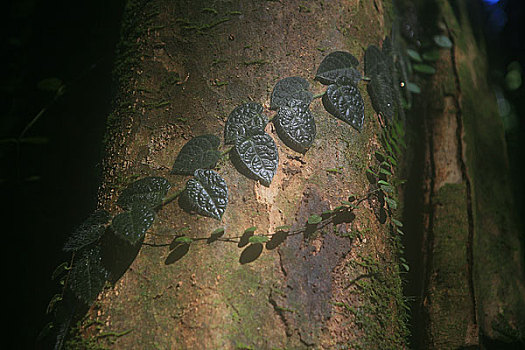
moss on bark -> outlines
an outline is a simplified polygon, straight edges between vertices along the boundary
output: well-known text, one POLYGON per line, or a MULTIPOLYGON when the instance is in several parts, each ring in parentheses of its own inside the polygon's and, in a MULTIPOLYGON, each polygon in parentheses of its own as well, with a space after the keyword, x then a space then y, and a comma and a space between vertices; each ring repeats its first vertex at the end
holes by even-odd
MULTIPOLYGON (((277 138, 271 125, 265 129, 276 141, 280 156, 278 172, 268 188, 240 175, 229 161, 221 160, 218 170, 226 180, 230 191, 228 208, 221 222, 188 214, 172 203, 160 211, 136 259, 114 286, 103 293, 88 318, 103 326, 94 330, 87 321, 84 330, 85 335, 114 330, 133 329, 110 344, 112 348, 209 349, 265 349, 352 348, 372 327, 388 348, 402 348, 406 332, 396 249, 392 243, 388 226, 380 224, 368 206, 363 204, 354 216, 319 230, 306 224, 309 216, 337 206, 351 194, 364 195, 370 186, 364 171, 375 161, 372 154, 380 148, 377 136, 381 127, 366 97, 365 131, 360 133, 330 117, 317 101, 311 104, 318 126, 318 139, 304 156, 287 149, 277 138), (352 278, 362 273, 349 264, 357 248, 390 273, 388 287, 370 289, 360 300, 346 289, 352 278), (280 225, 291 225, 298 233, 274 245, 240 245, 239 238, 247 228, 255 226, 258 234, 277 234, 280 225), (341 302, 374 311, 366 328, 342 312, 341 302), (182 231, 195 240, 189 247, 173 244, 172 239, 182 231), (208 240, 210 234, 219 227, 226 229, 221 240, 208 240), (389 306, 388 324, 373 303, 389 306), (342 168, 341 174, 327 172, 331 168, 342 168), (374 233, 365 235, 352 234, 358 231, 374 233)), ((101 204, 109 210, 116 211, 114 203, 120 189, 133 179, 149 175, 166 176, 175 189, 184 186, 186 178, 169 174, 169 169, 182 145, 191 137, 208 133, 222 135, 225 120, 230 111, 242 102, 253 101, 262 103, 268 113, 270 91, 279 79, 289 76, 303 76, 311 82, 315 94, 325 89, 312 81, 316 68, 328 51, 347 50, 362 61, 363 51, 369 44, 378 44, 388 30, 384 23, 390 21, 381 2, 357 4, 351 1, 310 3, 295 1, 278 2, 244 1, 216 2, 211 8, 208 1, 171 1, 158 0, 146 3, 131 0, 127 17, 137 19, 137 30, 118 70, 121 92, 108 134, 104 184, 101 193, 101 204)), ((367 342, 361 348, 375 348, 374 344, 367 342)), ((367 96, 364 86, 360 86, 362 95, 367 96)))

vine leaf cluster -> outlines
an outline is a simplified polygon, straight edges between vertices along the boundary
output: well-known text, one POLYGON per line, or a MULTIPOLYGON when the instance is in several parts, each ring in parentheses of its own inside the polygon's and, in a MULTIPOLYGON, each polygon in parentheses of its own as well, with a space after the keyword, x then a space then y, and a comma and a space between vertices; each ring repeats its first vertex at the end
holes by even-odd
MULTIPOLYGON (((143 178, 132 183, 121 192, 116 203, 123 210, 113 217, 105 211, 96 211, 73 232, 63 249, 76 255, 68 269, 66 288, 71 290, 78 300, 87 305, 91 304, 107 279, 109 274, 103 263, 103 254, 100 243, 107 232, 132 246, 140 245, 147 231, 154 222, 157 211, 178 197, 180 206, 187 211, 220 220, 226 210, 228 202, 228 188, 226 182, 214 169, 223 154, 219 151, 220 139, 216 135, 208 134, 193 138, 183 145, 174 162, 170 173, 177 175, 191 175, 184 188, 168 195, 172 186, 166 178, 155 176, 143 178)), ((279 156, 276 144, 271 136, 264 131, 270 119, 263 113, 262 104, 249 102, 235 107, 228 117, 224 130, 224 145, 233 145, 229 150, 233 164, 241 173, 268 187, 277 171, 279 156)), ((309 90, 309 83, 303 77, 287 77, 277 82, 271 96, 270 109, 277 112, 272 121, 281 140, 294 151, 305 153, 312 145, 316 136, 316 123, 309 106, 315 97, 309 90)), ((359 61, 347 52, 337 51, 328 55, 320 64, 315 79, 328 86, 322 101, 329 113, 344 121, 358 130, 362 128, 364 116, 364 104, 356 84, 363 79, 357 68, 359 61)), ((268 238, 256 236, 253 243, 263 242, 268 238)))
MULTIPOLYGON (((181 149, 173 164, 170 174, 191 176, 184 188, 168 194, 172 186, 166 178, 155 176, 147 177, 133 182, 121 192, 116 203, 123 210, 113 217, 106 211, 96 211, 73 232, 64 247, 65 251, 74 253, 70 264, 60 268, 56 274, 61 275, 64 288, 62 296, 53 299, 56 303, 67 294, 71 294, 84 305, 90 305, 104 286, 110 274, 104 263, 103 242, 109 235, 130 246, 140 247, 148 230, 154 222, 157 211, 177 198, 181 207, 185 210, 221 221, 228 204, 228 187, 224 179, 214 169, 222 156, 230 153, 232 162, 240 173, 268 187, 277 171, 279 158, 278 150, 273 138, 264 131, 269 121, 274 124, 277 134, 286 146, 299 153, 306 153, 313 146, 317 133, 315 118, 309 107, 314 98, 322 97, 322 103, 327 112, 360 132, 364 124, 364 104, 358 85, 361 80, 369 80, 368 89, 375 110, 390 122, 396 113, 394 105, 395 85, 392 78, 392 68, 389 62, 387 50, 371 46, 365 52, 365 70, 368 77, 363 77, 358 69, 359 61, 348 52, 336 51, 325 57, 317 71, 315 80, 327 87, 325 92, 317 97, 312 94, 308 81, 301 77, 288 77, 277 81, 271 95, 270 110, 277 112, 271 120, 264 114, 262 105, 254 102, 244 103, 234 108, 228 117, 224 130, 224 144, 232 147, 223 152, 219 150, 221 143, 219 137, 211 134, 197 136, 188 141, 181 149)), ((341 211, 356 209, 356 205, 349 200, 328 213, 313 215, 307 220, 309 225, 323 224, 341 211)), ((256 235, 251 234, 247 242, 254 244, 271 243, 266 235, 256 235)), ((194 239, 184 236, 175 238, 175 243, 190 244, 194 239)), ((217 241, 224 233, 224 229, 220 229, 209 238, 217 241)), ((397 205, 387 199, 389 207, 394 210, 397 205)))

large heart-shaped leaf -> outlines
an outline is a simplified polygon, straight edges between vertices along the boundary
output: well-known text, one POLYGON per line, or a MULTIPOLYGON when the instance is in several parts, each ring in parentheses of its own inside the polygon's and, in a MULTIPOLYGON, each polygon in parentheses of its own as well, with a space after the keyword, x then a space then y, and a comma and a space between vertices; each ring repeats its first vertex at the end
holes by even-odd
POLYGON ((354 56, 347 52, 341 51, 338 51, 331 53, 323 59, 317 71, 315 79, 316 80, 325 85, 335 84, 337 78, 345 76, 355 85, 362 79, 360 72, 355 68, 359 65, 359 61, 354 56))
POLYGON ((108 274, 102 263, 101 252, 100 247, 95 245, 89 249, 82 250, 75 258, 69 277, 68 284, 69 287, 81 302, 87 305, 91 304, 102 290, 105 284, 108 274))
POLYGON ((273 120, 279 137, 287 146, 296 151, 302 153, 306 152, 313 142, 316 135, 316 127, 315 120, 307 105, 298 103, 298 104, 287 107, 286 106, 280 107, 277 115, 273 120))
POLYGON ((309 83, 304 78, 298 77, 287 77, 277 82, 272 92, 271 98, 270 109, 276 110, 284 106, 290 106, 291 103, 297 103, 294 101, 300 101, 304 104, 308 105, 312 102, 313 95, 309 90, 309 83))
POLYGON ((193 138, 183 146, 176 159, 172 169, 172 174, 189 175, 193 175, 196 169, 211 169, 215 167, 220 156, 218 149, 220 142, 219 138, 217 136, 209 134, 210 135, 202 135, 193 138))
POLYGON ((98 241, 105 231, 106 225, 110 219, 109 213, 103 210, 98 210, 92 214, 73 232, 64 246, 63 251, 77 251, 98 241))
POLYGON ((155 218, 155 211, 145 203, 137 202, 138 203, 133 203, 129 211, 126 211, 114 217, 112 221, 112 227, 116 235, 134 245, 138 243, 143 237, 146 232, 153 223, 155 218))
POLYGON ((367 87, 371 100, 373 106, 377 113, 379 113, 385 117, 388 121, 392 121, 394 114, 394 93, 392 79, 392 74, 387 61, 385 57, 378 47, 370 44, 365 53, 365 73, 371 80, 367 87))
POLYGON ((228 201, 228 191, 226 183, 222 177, 214 171, 200 169, 195 171, 194 177, 187 182, 185 195, 191 210, 193 210, 199 214, 220 220, 226 209, 228 201))
POLYGON ((252 132, 263 132, 268 122, 267 117, 262 113, 263 109, 262 105, 253 102, 249 102, 236 107, 230 114, 227 120, 225 127, 224 140, 225 144, 234 144, 238 136, 243 137, 252 132))
POLYGON ((267 133, 252 135, 238 139, 235 145, 234 151, 232 159, 238 167, 240 171, 249 177, 259 181, 265 186, 269 186, 276 172, 278 164, 278 151, 274 141, 267 133))
POLYGON ((118 199, 117 204, 124 209, 128 210, 131 209, 132 205, 136 203, 142 203, 151 208, 153 208, 161 204, 163 199, 171 187, 170 183, 164 177, 147 177, 136 181, 123 190, 118 199))
POLYGON ((347 123, 359 131, 362 129, 364 118, 364 104, 359 89, 352 84, 350 80, 345 77, 342 77, 337 80, 336 84, 333 84, 328 87, 326 92, 323 96, 322 101, 325 108, 330 114, 347 123))

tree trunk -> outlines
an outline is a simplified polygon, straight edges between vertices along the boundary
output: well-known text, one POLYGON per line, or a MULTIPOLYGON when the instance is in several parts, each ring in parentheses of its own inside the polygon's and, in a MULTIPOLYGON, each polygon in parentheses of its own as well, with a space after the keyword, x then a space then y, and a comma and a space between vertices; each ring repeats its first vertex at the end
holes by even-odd
MULTIPOLYGON (((422 180, 422 190, 425 194, 421 214, 425 234, 426 272, 419 275, 426 280, 421 300, 424 316, 415 318, 425 321, 424 336, 413 343, 417 348, 440 349, 454 349, 466 347, 501 348, 506 345, 518 346, 524 342, 525 320, 525 293, 522 244, 511 193, 512 186, 509 180, 509 169, 504 139, 503 126, 497 110, 496 100, 489 85, 487 74, 488 69, 481 38, 475 39, 469 16, 480 16, 475 6, 468 8, 464 2, 456 2, 453 9, 449 1, 437 1, 432 5, 428 2, 419 2, 423 13, 434 5, 432 22, 423 25, 441 27, 441 33, 452 39, 453 44, 450 49, 442 50, 436 65, 437 71, 424 87, 424 94, 414 110, 423 126, 419 127, 425 145, 422 180)), ((409 216, 415 213, 404 213, 409 216)))
MULTIPOLYGON (((105 290, 90 312, 89 321, 84 323, 83 332, 117 348, 210 349, 403 348, 406 334, 396 238, 392 236, 390 218, 384 217, 385 209, 367 198, 372 185, 366 171, 379 165, 374 153, 382 150, 379 138, 382 128, 363 85, 358 85, 365 102, 365 122, 361 133, 329 115, 317 99, 311 105, 317 124, 317 139, 304 155, 287 148, 278 138, 271 124, 265 129, 276 142, 279 152, 278 170, 269 188, 241 175, 229 161, 221 159, 218 171, 229 186, 229 205, 221 221, 188 214, 173 202, 160 210, 135 260, 114 286, 105 290), (355 207, 318 224, 307 224, 311 216, 339 206, 353 194, 357 196, 355 207), (257 235, 272 235, 266 245, 244 242, 253 226, 257 235), (191 244, 175 244, 173 239, 181 233, 194 240, 191 244), (211 235, 218 228, 224 228, 224 236, 211 235), (377 217, 370 205, 382 213, 377 217)), ((115 202, 121 189, 135 179, 147 176, 164 176, 177 189, 183 188, 188 178, 170 174, 169 170, 184 143, 194 136, 212 134, 222 137, 226 118, 237 105, 250 100, 261 103, 269 116, 269 98, 275 83, 284 77, 299 76, 309 80, 315 95, 325 90, 312 79, 324 55, 337 50, 349 51, 359 59, 362 72, 364 51, 369 44, 380 45, 391 26, 393 11, 391 1, 216 1, 157 1, 130 1, 124 20, 123 58, 116 69, 121 78, 118 106, 110 117, 105 172, 100 205, 117 214, 115 202)))

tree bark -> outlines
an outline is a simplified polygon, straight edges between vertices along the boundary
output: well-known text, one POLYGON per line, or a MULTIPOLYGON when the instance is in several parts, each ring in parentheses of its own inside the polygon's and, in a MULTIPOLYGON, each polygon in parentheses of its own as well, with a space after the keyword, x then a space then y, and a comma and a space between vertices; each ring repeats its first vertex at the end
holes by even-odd
MULTIPOLYGON (((188 214, 173 202, 160 211, 133 263, 112 287, 102 293, 91 311, 82 331, 117 348, 212 349, 403 348, 406 332, 396 242, 392 237, 390 219, 377 217, 366 199, 371 186, 365 170, 379 165, 374 152, 382 150, 379 138, 382 129, 363 85, 358 86, 365 101, 365 124, 361 133, 331 117, 317 99, 311 104, 317 125, 317 139, 305 155, 289 150, 277 137, 271 124, 265 129, 276 141, 279 152, 278 171, 270 186, 266 187, 241 175, 229 161, 221 159, 218 171, 229 186, 229 205, 221 221, 188 214), (358 198, 355 209, 316 225, 306 223, 309 217, 338 206, 353 194, 358 198), (243 231, 256 226, 256 234, 272 236, 267 244, 244 244, 243 231), (194 240, 190 245, 174 245, 173 238, 183 233, 194 240), (222 237, 211 235, 218 227, 226 230, 222 237), (119 337, 100 337, 111 332, 126 334, 119 337), (291 229, 278 229, 287 224, 291 229)), ((204 134, 222 136, 226 117, 239 104, 250 100, 261 103, 269 116, 269 97, 276 82, 284 77, 300 76, 310 80, 314 95, 325 90, 312 80, 319 63, 329 52, 340 50, 351 52, 362 62, 365 48, 371 44, 379 45, 390 30, 393 14, 391 1, 315 1, 216 1, 212 7, 208 1, 130 1, 124 20, 123 59, 116 68, 121 77, 118 105, 110 117, 104 178, 100 200, 101 206, 116 214, 115 201, 121 189, 134 179, 152 175, 168 177, 175 190, 184 187, 187 177, 171 175, 169 171, 182 145, 192 137, 204 134)))
POLYGON ((522 244, 511 193, 512 185, 509 180, 509 170, 502 123, 499 117, 495 98, 488 82, 486 57, 481 39, 474 36, 468 13, 473 16, 481 15, 463 2, 457 2, 453 9, 448 1, 435 1, 439 15, 434 18, 444 35, 453 40, 451 49, 442 50, 436 65, 437 72, 425 86, 425 94, 415 110, 422 120, 425 151, 423 191, 425 212, 423 223, 425 231, 426 268, 424 294, 421 301, 426 318, 425 335, 418 346, 423 348, 442 349, 469 347, 500 348, 506 344, 516 346, 524 342, 525 318, 525 293, 522 244))

